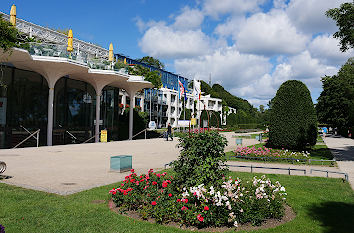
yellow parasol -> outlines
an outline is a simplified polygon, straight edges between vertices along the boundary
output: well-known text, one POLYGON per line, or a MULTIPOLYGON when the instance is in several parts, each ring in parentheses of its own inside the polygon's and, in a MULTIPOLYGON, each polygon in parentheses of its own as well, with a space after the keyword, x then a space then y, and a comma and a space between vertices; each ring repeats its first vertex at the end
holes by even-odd
POLYGON ((124 60, 124 64, 127 64, 126 59, 125 57, 124 60))
POLYGON ((16 6, 13 4, 11 8, 10 15, 10 23, 14 26, 16 26, 16 6))
POLYGON ((71 29, 70 29, 68 33, 68 43, 67 50, 68 52, 72 52, 73 50, 73 33, 71 29))
POLYGON ((113 44, 111 43, 110 42, 109 51, 109 59, 108 60, 113 62, 114 60, 113 48, 113 44))

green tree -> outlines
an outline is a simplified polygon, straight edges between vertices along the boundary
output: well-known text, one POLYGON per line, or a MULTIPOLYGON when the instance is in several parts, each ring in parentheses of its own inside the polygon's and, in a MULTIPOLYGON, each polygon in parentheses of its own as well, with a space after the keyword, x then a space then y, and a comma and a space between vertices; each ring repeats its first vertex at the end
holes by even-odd
POLYGON ((141 65, 137 65, 132 69, 130 69, 129 73, 133 75, 137 75, 145 77, 145 80, 150 82, 155 86, 153 87, 159 88, 162 84, 161 77, 161 73, 158 71, 157 70, 153 71, 141 65))
POLYGON ((341 68, 337 75, 323 77, 322 80, 323 91, 321 93, 317 103, 316 108, 319 120, 321 123, 325 123, 330 125, 333 127, 337 127, 343 132, 346 137, 347 129, 354 126, 353 118, 354 112, 354 58, 350 58, 341 68))
POLYGON ((272 101, 272 107, 270 116, 269 135, 269 145, 276 148, 283 148, 303 150, 308 145, 313 145, 316 143, 317 135, 317 121, 316 112, 308 89, 305 84, 297 80, 290 80, 285 82, 281 85, 272 101))
POLYGON ((354 48, 354 2, 347 2, 349 3, 344 3, 340 5, 340 8, 336 8, 330 9, 326 12, 326 16, 331 18, 336 21, 336 25, 339 27, 339 31, 335 32, 333 36, 335 38, 339 39, 341 47, 340 49, 343 53, 344 52, 351 48, 354 48))
POLYGON ((159 69, 164 69, 165 65, 160 61, 159 60, 149 56, 146 56, 140 59, 137 60, 139 61, 152 66, 159 69))
POLYGON ((19 39, 19 34, 16 28, 12 26, 12 24, 2 18, 2 15, 0 15, 0 48, 1 48, 6 51, 7 50, 18 45, 19 39))

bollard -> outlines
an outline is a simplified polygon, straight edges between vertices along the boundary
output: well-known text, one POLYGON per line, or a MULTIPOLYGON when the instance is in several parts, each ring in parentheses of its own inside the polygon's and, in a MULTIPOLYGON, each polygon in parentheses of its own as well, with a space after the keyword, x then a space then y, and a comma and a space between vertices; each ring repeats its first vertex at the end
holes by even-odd
POLYGON ((253 168, 251 164, 251 173, 253 173, 253 168))
POLYGON ((288 175, 290 175, 290 166, 288 169, 288 175))

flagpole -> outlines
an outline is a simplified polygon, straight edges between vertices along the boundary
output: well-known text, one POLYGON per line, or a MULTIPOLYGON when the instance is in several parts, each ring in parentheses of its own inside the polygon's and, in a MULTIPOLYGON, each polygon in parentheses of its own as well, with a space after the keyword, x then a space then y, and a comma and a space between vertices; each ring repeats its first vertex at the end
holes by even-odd
POLYGON ((178 87, 178 93, 177 97, 178 95, 177 100, 177 128, 180 128, 178 127, 179 113, 179 101, 180 95, 179 80, 179 74, 178 76, 178 83, 177 81, 178 87))

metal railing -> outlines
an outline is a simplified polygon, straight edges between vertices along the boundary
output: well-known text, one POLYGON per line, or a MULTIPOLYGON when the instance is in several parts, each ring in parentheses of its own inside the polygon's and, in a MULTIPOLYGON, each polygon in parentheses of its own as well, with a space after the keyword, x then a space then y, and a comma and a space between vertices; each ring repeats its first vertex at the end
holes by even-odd
MULTIPOLYGON (((57 31, 35 24, 26 21, 16 17, 16 28, 21 32, 29 36, 30 37, 34 37, 41 40, 45 42, 62 44, 66 44, 68 39, 66 35, 57 31)), ((93 56, 98 57, 108 58, 109 50, 97 45, 77 39, 78 38, 73 38, 73 47, 85 52, 93 56)), ((10 21, 10 15, 6 14, 7 13, 0 12, 4 20, 10 21)))
POLYGON ((148 128, 145 129, 132 136, 132 139, 137 136, 144 132, 145 132, 145 139, 147 139, 147 132, 148 128))
POLYGON ((287 168, 283 168, 271 167, 255 166, 251 165, 250 166, 246 165, 226 165, 224 166, 233 167, 243 167, 250 168, 251 170, 251 174, 253 171, 253 169, 257 168, 262 169, 279 170, 283 170, 288 171, 288 175, 291 175, 291 171, 300 171, 304 172, 304 175, 306 175, 306 169, 301 169, 289 168, 291 167, 287 168))
MULTIPOLYGON (((16 148, 25 142, 32 137, 33 137, 36 139, 37 143, 37 147, 39 147, 39 137, 40 129, 38 129, 38 130, 31 134, 19 143, 12 148, 16 148), (34 135, 37 134, 37 137, 34 137, 34 135)), ((28 132, 30 131, 25 130, 28 132)))
POLYGON ((0 161, 0 174, 4 173, 6 169, 6 163, 2 161, 0 161))
POLYGON ((247 159, 264 160, 289 160, 293 162, 306 162, 310 163, 314 161, 318 162, 322 162, 323 165, 323 162, 336 162, 336 160, 325 160, 307 159, 303 159, 289 158, 285 158, 267 157, 258 157, 234 156, 228 156, 231 158, 238 158, 247 160, 247 159))
MULTIPOLYGON (((92 136, 80 144, 84 144, 88 142, 97 136, 96 135, 96 134, 92 136)), ((101 133, 99 131, 98 135, 99 137, 101 133)))
POLYGON ((330 171, 326 170, 310 169, 310 173, 311 175, 313 171, 321 172, 325 172, 326 174, 327 179, 329 174, 329 173, 338 174, 344 175, 345 178, 348 182, 349 177, 347 173, 341 172, 330 171))

